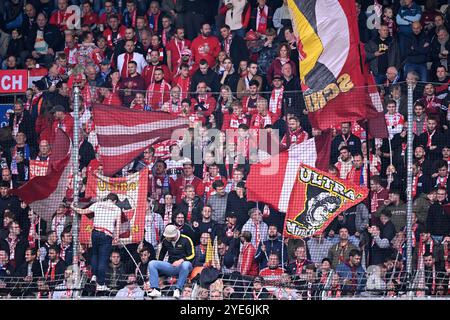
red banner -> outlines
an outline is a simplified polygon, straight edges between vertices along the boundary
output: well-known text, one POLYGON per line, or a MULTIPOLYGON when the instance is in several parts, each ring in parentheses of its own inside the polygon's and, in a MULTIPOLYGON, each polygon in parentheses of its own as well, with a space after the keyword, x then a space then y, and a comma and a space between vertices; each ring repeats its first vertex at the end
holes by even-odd
POLYGON ((286 237, 302 238, 311 236, 322 233, 338 214, 363 201, 368 196, 368 189, 337 178, 325 172, 303 164, 301 164, 297 174, 290 198, 285 222, 284 233, 286 237))
POLYGON ((49 161, 30 160, 29 163, 29 173, 30 179, 37 176, 45 176, 47 173, 48 169, 49 161))
POLYGON ((365 85, 365 81, 361 57, 359 51, 359 36, 355 1, 341 0, 320 1, 288 0, 295 33, 298 39, 297 47, 299 52, 300 76, 306 106, 311 123, 314 128, 324 130, 342 122, 355 121, 366 118, 366 108, 370 101, 365 85))
MULTIPOLYGON (((119 202, 116 204, 122 209, 122 223, 120 229, 120 239, 124 244, 137 243, 143 240, 144 234, 145 217, 147 208, 148 169, 146 168, 138 172, 125 177, 113 178, 108 177, 92 172, 89 174, 86 189, 86 197, 99 201, 105 198, 111 192, 116 193, 119 197, 119 202)), ((91 234, 93 227, 93 220, 86 216, 82 216, 80 231, 80 242, 83 244, 90 244, 91 240, 91 234)))
POLYGON ((23 93, 27 91, 28 85, 28 70, 0 70, 0 93, 23 93))

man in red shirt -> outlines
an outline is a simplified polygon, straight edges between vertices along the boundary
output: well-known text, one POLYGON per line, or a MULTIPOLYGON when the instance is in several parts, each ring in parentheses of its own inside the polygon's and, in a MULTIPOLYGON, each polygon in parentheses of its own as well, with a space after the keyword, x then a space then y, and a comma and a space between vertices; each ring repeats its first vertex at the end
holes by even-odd
POLYGON ((259 99, 257 102, 257 107, 258 113, 253 115, 251 120, 250 123, 250 127, 254 129, 263 129, 268 125, 273 125, 276 121, 278 119, 277 115, 270 112, 268 108, 268 103, 266 99, 259 99))
POLYGON ((174 73, 178 70, 178 66, 180 65, 181 61, 181 55, 182 51, 186 48, 190 49, 191 45, 191 41, 185 39, 185 31, 183 27, 178 27, 172 40, 169 41, 166 47, 167 61, 168 66, 170 70, 174 73))
POLYGON ((64 107, 60 105, 55 105, 57 106, 53 107, 52 112, 54 115, 54 119, 52 127, 53 136, 52 137, 52 141, 49 141, 51 145, 53 143, 55 133, 57 129, 58 128, 62 129, 72 140, 73 138, 74 120, 72 116, 70 114, 66 113, 64 107))
POLYGON ((285 272, 285 270, 279 266, 279 259, 277 254, 275 253, 270 253, 268 259, 267 267, 263 269, 259 272, 259 276, 263 277, 266 284, 270 286, 271 285, 277 286, 281 284, 281 277, 285 272))
POLYGON ((221 50, 221 46, 219 41, 216 37, 211 35, 211 27, 209 23, 203 23, 201 30, 201 34, 193 40, 191 47, 192 52, 194 57, 194 61, 198 64, 200 63, 200 60, 205 59, 208 63, 211 68, 215 65, 218 55, 221 50))
POLYGON ((189 162, 183 164, 183 174, 176 180, 170 180, 170 187, 171 193, 175 198, 177 204, 181 203, 181 202, 184 197, 184 189, 186 185, 190 185, 194 186, 195 190, 195 194, 202 199, 205 192, 205 186, 202 180, 195 176, 194 177, 193 164, 189 162))
POLYGON ((119 17, 117 14, 113 14, 109 16, 108 21, 109 26, 103 33, 109 47, 112 48, 116 45, 119 40, 124 38, 125 36, 126 27, 122 25, 120 25, 119 21, 119 17))
POLYGON ((89 25, 91 29, 96 28, 97 25, 99 20, 98 16, 92 9, 92 4, 88 1, 82 4, 82 25, 89 25))
POLYGON ((68 0, 58 0, 57 4, 58 6, 58 10, 56 11, 50 16, 49 23, 50 24, 54 25, 60 29, 60 31, 63 31, 67 29, 67 19, 75 13, 71 12, 73 11, 67 10, 68 6, 68 0))
POLYGON ((146 94, 146 105, 150 107, 153 111, 160 110, 165 102, 169 101, 170 97, 170 91, 171 87, 164 79, 165 75, 162 68, 157 68, 154 73, 154 81, 148 86, 146 94))
POLYGON ((169 83, 171 83, 171 73, 168 67, 160 61, 159 56, 159 51, 157 50, 152 50, 150 54, 147 58, 148 65, 143 69, 142 75, 145 81, 145 83, 147 87, 155 81, 154 78, 154 74, 157 69, 162 69, 164 73, 164 80, 169 83))
POLYGON ((199 82, 197 86, 196 95, 196 97, 191 98, 191 103, 194 107, 195 111, 196 110, 202 111, 204 116, 206 117, 210 116, 215 109, 216 107, 216 101, 213 96, 208 93, 207 88, 207 84, 204 82, 199 82))
POLYGON ((180 89, 181 99, 186 99, 187 98, 190 91, 191 78, 189 74, 189 67, 187 64, 183 64, 179 66, 180 70, 180 74, 174 77, 172 81, 172 85, 174 86, 178 86, 180 89))
POLYGON ((224 114, 224 118, 222 128, 223 131, 229 129, 236 130, 238 129, 240 124, 246 124, 249 122, 247 118, 243 113, 242 110, 243 112, 242 103, 237 100, 232 103, 233 113, 230 115, 226 113, 224 114))

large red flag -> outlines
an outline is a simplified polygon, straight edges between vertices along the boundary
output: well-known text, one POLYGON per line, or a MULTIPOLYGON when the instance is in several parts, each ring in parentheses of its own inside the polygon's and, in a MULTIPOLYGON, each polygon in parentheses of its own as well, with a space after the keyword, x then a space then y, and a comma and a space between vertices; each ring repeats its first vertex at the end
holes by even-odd
POLYGON ((305 163, 311 166, 327 170, 329 165, 332 134, 328 131, 319 136, 312 138, 298 145, 294 145, 288 150, 271 157, 264 161, 252 165, 250 173, 247 178, 246 184, 247 190, 247 199, 250 201, 260 201, 268 204, 274 208, 282 212, 287 212, 290 197, 295 181, 295 177, 301 163, 305 163))
POLYGON ((281 153, 272 157, 267 161, 253 165, 247 180, 247 200, 252 201, 260 201, 268 204, 277 210, 286 213, 285 225, 283 234, 288 237, 308 237, 323 231, 339 213, 357 204, 366 198, 368 193, 367 188, 358 186, 335 177, 326 172, 329 156, 331 135, 326 135, 319 138, 312 138, 281 153))
POLYGON ((288 0, 295 33, 298 39, 298 46, 300 65, 300 77, 309 118, 313 127, 323 130, 347 121, 352 122, 366 118, 367 91, 365 87, 365 79, 363 69, 363 62, 359 49, 359 36, 355 1, 343 0, 288 0))
POLYGON ((188 120, 185 118, 178 117, 162 112, 152 112, 131 110, 127 108, 102 105, 95 105, 93 108, 93 117, 99 145, 100 160, 103 166, 104 175, 111 176, 129 163, 147 148, 153 144, 170 139, 178 129, 183 129, 188 127, 188 120))
POLYGON ((37 213, 45 220, 49 221, 54 213, 65 197, 68 184, 68 179, 71 169, 69 164, 70 160, 70 139, 66 133, 62 130, 58 129, 52 149, 52 153, 50 157, 47 172, 45 176, 36 176, 17 189, 12 190, 12 193, 16 195, 29 205, 31 209, 37 213))

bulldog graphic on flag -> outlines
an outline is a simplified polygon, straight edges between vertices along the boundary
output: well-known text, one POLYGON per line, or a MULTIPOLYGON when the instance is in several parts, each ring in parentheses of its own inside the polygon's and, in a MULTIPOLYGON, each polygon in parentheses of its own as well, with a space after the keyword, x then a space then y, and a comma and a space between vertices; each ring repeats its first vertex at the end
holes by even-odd
POLYGON ((333 220, 338 214, 359 203, 367 197, 368 193, 367 188, 354 185, 332 176, 322 171, 301 163, 291 195, 291 196, 285 223, 284 235, 288 237, 303 238, 312 236, 323 231, 333 220))
POLYGON ((297 49, 299 53, 299 71, 305 102, 309 117, 313 127, 322 130, 345 121, 355 121, 365 118, 365 112, 368 96, 365 87, 365 78, 363 73, 361 57, 359 50, 359 36, 355 0, 288 0, 288 4, 291 14, 294 32, 297 38, 297 49))
MULTIPOLYGON (((122 214, 120 230, 120 239, 124 244, 137 243, 143 240, 144 235, 145 217, 147 209, 148 169, 145 168, 140 171, 125 177, 111 178, 100 174, 96 172, 90 172, 88 178, 86 189, 86 198, 99 201, 105 198, 111 192, 116 193, 120 199, 117 205, 121 210, 122 214)), ((93 220, 84 215, 82 217, 80 231, 80 242, 83 244, 89 244, 91 240, 91 234, 93 227, 93 220)))

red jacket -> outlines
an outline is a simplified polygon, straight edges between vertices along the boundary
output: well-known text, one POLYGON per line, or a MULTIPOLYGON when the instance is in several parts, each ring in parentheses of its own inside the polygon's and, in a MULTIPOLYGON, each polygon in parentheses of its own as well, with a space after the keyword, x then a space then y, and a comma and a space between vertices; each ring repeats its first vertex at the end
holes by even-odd
MULTIPOLYGON (((276 58, 269 67, 267 74, 267 82, 268 84, 272 84, 273 77, 276 75, 282 75, 282 65, 279 58, 276 58)), ((291 65, 293 74, 295 77, 297 74, 297 69, 295 63, 291 60, 290 59, 288 63, 291 65)))
POLYGON ((307 140, 308 138, 308 133, 302 129, 300 128, 293 132, 289 129, 287 133, 284 136, 281 142, 281 144, 287 148, 294 144, 299 144, 307 140))
POLYGON ((223 124, 221 129, 223 130, 232 129, 238 129, 239 125, 242 124, 246 124, 249 122, 248 121, 247 117, 243 114, 239 117, 234 114, 224 114, 223 124))
POLYGON ((255 257, 256 251, 255 247, 250 243, 247 243, 243 249, 242 250, 239 257, 239 272, 243 275, 253 276, 257 276, 259 272, 259 268, 257 263, 254 257, 255 257))
POLYGON ((72 116, 70 114, 66 114, 63 120, 62 121, 58 121, 54 120, 52 126, 52 130, 53 136, 50 143, 51 144, 53 143, 54 135, 57 129, 57 128, 61 128, 64 132, 66 132, 71 139, 73 139, 74 120, 72 116))
POLYGON ((278 119, 277 115, 270 112, 267 113, 269 114, 265 117, 259 114, 254 114, 251 119, 250 124, 250 128, 257 129, 264 129, 265 126, 269 124, 273 125, 278 119), (268 120, 268 119, 270 119, 270 124, 268 120))

